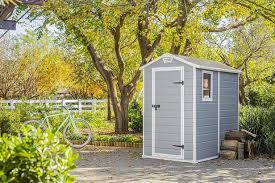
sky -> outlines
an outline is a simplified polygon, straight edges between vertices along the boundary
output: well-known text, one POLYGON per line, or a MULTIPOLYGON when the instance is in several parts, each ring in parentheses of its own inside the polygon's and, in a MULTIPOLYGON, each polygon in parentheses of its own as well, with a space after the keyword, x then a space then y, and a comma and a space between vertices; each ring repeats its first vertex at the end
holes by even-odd
MULTIPOLYGON (((42 26, 43 22, 44 21, 40 18, 34 19, 36 20, 31 21, 27 19, 28 15, 27 13, 19 22, 18 22, 16 26, 16 30, 12 30, 8 31, 8 33, 1 39, 12 39, 21 35, 26 34, 27 31, 35 31, 38 27, 42 26)), ((17 20, 19 18, 16 18, 19 17, 25 13, 23 11, 20 15, 16 17, 14 16, 10 17, 9 19, 17 20)), ((0 28, 0 37, 7 31, 5 30, 1 30, 0 28)), ((54 26, 50 26, 49 29, 53 31, 57 30, 54 26)))

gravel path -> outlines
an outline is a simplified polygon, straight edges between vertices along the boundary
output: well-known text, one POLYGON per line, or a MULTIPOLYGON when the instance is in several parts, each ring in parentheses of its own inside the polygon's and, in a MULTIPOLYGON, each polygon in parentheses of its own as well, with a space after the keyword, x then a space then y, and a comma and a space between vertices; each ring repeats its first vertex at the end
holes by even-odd
POLYGON ((157 183, 164 182, 211 182, 275 182, 275 165, 274 161, 265 159, 250 160, 242 161, 214 160, 196 164, 168 161, 163 160, 145 159, 141 159, 141 149, 133 149, 109 147, 94 147, 90 146, 85 149, 80 151, 80 159, 77 163, 77 169, 71 173, 77 177, 77 182, 81 183, 100 182, 118 182, 122 183, 135 182, 155 182, 157 183))

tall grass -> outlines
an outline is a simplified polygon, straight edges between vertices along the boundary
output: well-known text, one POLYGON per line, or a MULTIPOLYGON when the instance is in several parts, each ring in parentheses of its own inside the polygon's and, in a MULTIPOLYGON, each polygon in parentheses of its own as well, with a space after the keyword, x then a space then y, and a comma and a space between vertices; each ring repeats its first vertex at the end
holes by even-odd
POLYGON ((240 129, 245 129, 257 135, 256 139, 257 143, 257 149, 259 153, 267 153, 271 155, 275 154, 275 107, 267 108, 258 107, 246 106, 242 106, 240 112, 240 129))

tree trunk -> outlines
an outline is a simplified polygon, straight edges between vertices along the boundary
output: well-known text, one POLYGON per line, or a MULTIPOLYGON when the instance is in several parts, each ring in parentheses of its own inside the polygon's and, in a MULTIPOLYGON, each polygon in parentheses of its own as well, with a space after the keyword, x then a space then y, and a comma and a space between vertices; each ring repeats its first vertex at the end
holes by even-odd
POLYGON ((121 103, 120 101, 121 108, 122 124, 122 130, 123 134, 124 132, 128 132, 128 128, 129 120, 128 113, 129 101, 130 103, 127 93, 124 93, 121 97, 121 103))
POLYGON ((246 95, 244 80, 244 78, 242 74, 239 79, 240 79, 239 88, 240 91, 239 96, 239 100, 242 105, 244 105, 248 103, 248 101, 246 95))
POLYGON ((112 106, 115 113, 115 133, 127 133, 128 131, 128 121, 129 123, 128 114, 129 98, 125 93, 121 93, 121 95, 120 102, 114 103, 112 101, 112 106))
POLYGON ((128 112, 129 100, 129 96, 127 91, 125 87, 123 90, 116 90, 115 82, 111 79, 107 79, 108 92, 111 100, 111 105, 113 109, 115 117, 115 133, 127 133, 128 131, 128 112))
POLYGON ((111 120, 111 104, 109 92, 108 91, 108 95, 107 106, 107 121, 110 122, 111 120))
POLYGON ((122 101, 124 104, 124 106, 120 106, 120 104, 112 104, 113 108, 116 112, 117 114, 115 116, 115 133, 127 133, 128 131, 128 103, 122 101))

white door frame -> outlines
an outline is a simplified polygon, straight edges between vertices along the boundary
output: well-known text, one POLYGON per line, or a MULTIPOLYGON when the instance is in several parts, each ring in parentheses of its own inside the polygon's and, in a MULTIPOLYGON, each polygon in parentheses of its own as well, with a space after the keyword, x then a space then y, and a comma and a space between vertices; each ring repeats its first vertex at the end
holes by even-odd
MULTIPOLYGON (((181 148, 181 155, 164 154, 155 152, 155 109, 152 108, 152 156, 159 158, 182 159, 181 160, 185 159, 184 158, 184 149, 181 148)), ((164 67, 152 68, 152 105, 155 105, 155 74, 156 72, 165 71, 172 71, 177 70, 181 71, 181 80, 184 81, 184 67, 182 66, 180 67, 164 67)), ((181 90, 181 145, 184 145, 184 85, 182 85, 181 90)))

